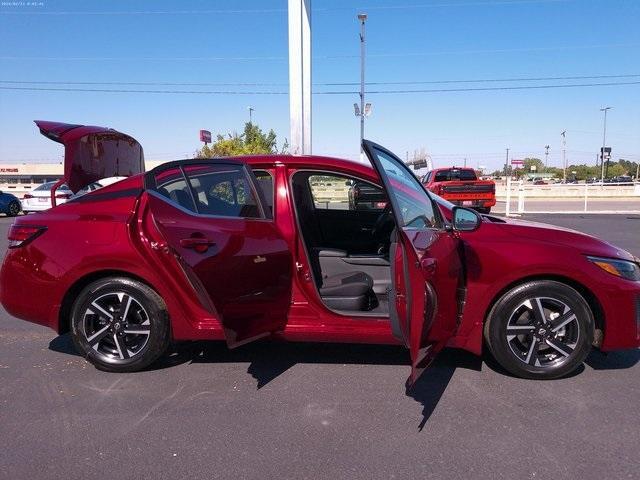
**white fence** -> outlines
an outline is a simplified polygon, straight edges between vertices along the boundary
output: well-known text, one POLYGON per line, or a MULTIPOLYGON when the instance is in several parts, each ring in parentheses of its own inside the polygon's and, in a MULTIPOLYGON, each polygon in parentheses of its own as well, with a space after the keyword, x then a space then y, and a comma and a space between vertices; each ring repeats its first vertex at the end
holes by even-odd
POLYGON ((506 186, 498 191, 498 210, 504 205, 504 212, 507 216, 528 213, 544 214, 551 213, 565 213, 640 214, 640 184, 617 184, 613 183, 599 184, 561 184, 535 185, 525 182, 513 182, 508 180, 506 186))

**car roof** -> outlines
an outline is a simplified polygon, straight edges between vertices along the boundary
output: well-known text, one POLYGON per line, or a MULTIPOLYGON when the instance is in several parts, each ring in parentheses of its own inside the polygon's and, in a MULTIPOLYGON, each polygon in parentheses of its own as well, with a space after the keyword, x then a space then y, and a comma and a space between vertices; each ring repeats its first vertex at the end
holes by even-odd
MULTIPOLYGON (((274 168, 278 165, 283 165, 291 169, 301 169, 330 170, 361 177, 374 182, 379 183, 379 178, 376 172, 369 163, 365 164, 351 160, 342 159, 333 157, 313 155, 286 155, 279 154, 275 155, 252 155, 203 159, 198 159, 182 160, 169 163, 174 164, 179 164, 183 162, 209 161, 216 162, 244 162, 254 169, 263 168, 274 168)), ((160 165, 162 168, 165 164, 160 165)))

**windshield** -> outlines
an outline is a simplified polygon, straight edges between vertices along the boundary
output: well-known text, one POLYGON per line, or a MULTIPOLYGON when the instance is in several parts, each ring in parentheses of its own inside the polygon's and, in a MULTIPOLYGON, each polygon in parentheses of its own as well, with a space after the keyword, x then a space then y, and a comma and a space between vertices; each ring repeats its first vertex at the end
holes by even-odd
POLYGON ((456 180, 469 181, 478 180, 474 170, 470 169, 449 169, 447 170, 443 170, 436 172, 434 181, 438 182, 456 180))
MULTIPOLYGON (((34 191, 49 191, 52 189, 56 182, 47 182, 35 188, 34 191)), ((69 190, 68 186, 65 184, 63 184, 58 187, 58 190, 69 190)))

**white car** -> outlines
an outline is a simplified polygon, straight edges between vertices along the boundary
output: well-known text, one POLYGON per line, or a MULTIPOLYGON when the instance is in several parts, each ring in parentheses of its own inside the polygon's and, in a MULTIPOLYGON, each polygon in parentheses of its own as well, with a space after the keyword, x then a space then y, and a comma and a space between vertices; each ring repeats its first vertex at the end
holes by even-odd
MULTIPOLYGON (((51 198, 51 190, 56 182, 46 182, 23 196, 22 202, 22 209, 25 214, 27 213, 47 210, 52 207, 51 198)), ((74 194, 71 191, 66 184, 62 184, 56 191, 56 205, 64 203, 69 199, 78 197, 102 187, 102 184, 96 182, 91 184, 74 194)))

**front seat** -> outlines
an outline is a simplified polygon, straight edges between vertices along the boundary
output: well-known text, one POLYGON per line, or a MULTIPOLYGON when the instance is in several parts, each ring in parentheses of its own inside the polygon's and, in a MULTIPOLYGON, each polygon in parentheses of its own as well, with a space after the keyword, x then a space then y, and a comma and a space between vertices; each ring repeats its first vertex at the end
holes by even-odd
POLYGON ((319 290, 320 295, 324 303, 329 307, 336 310, 341 310, 360 311, 369 310, 374 307, 375 295, 372 290, 373 284, 373 278, 364 272, 360 272, 354 271, 330 276, 323 279, 319 290))
POLYGON ((323 277, 317 252, 313 250, 310 252, 310 262, 313 275, 321 297, 324 303, 330 308, 337 310, 361 311, 368 310, 376 306, 376 297, 373 291, 373 278, 365 272, 355 271, 347 272, 323 277))

